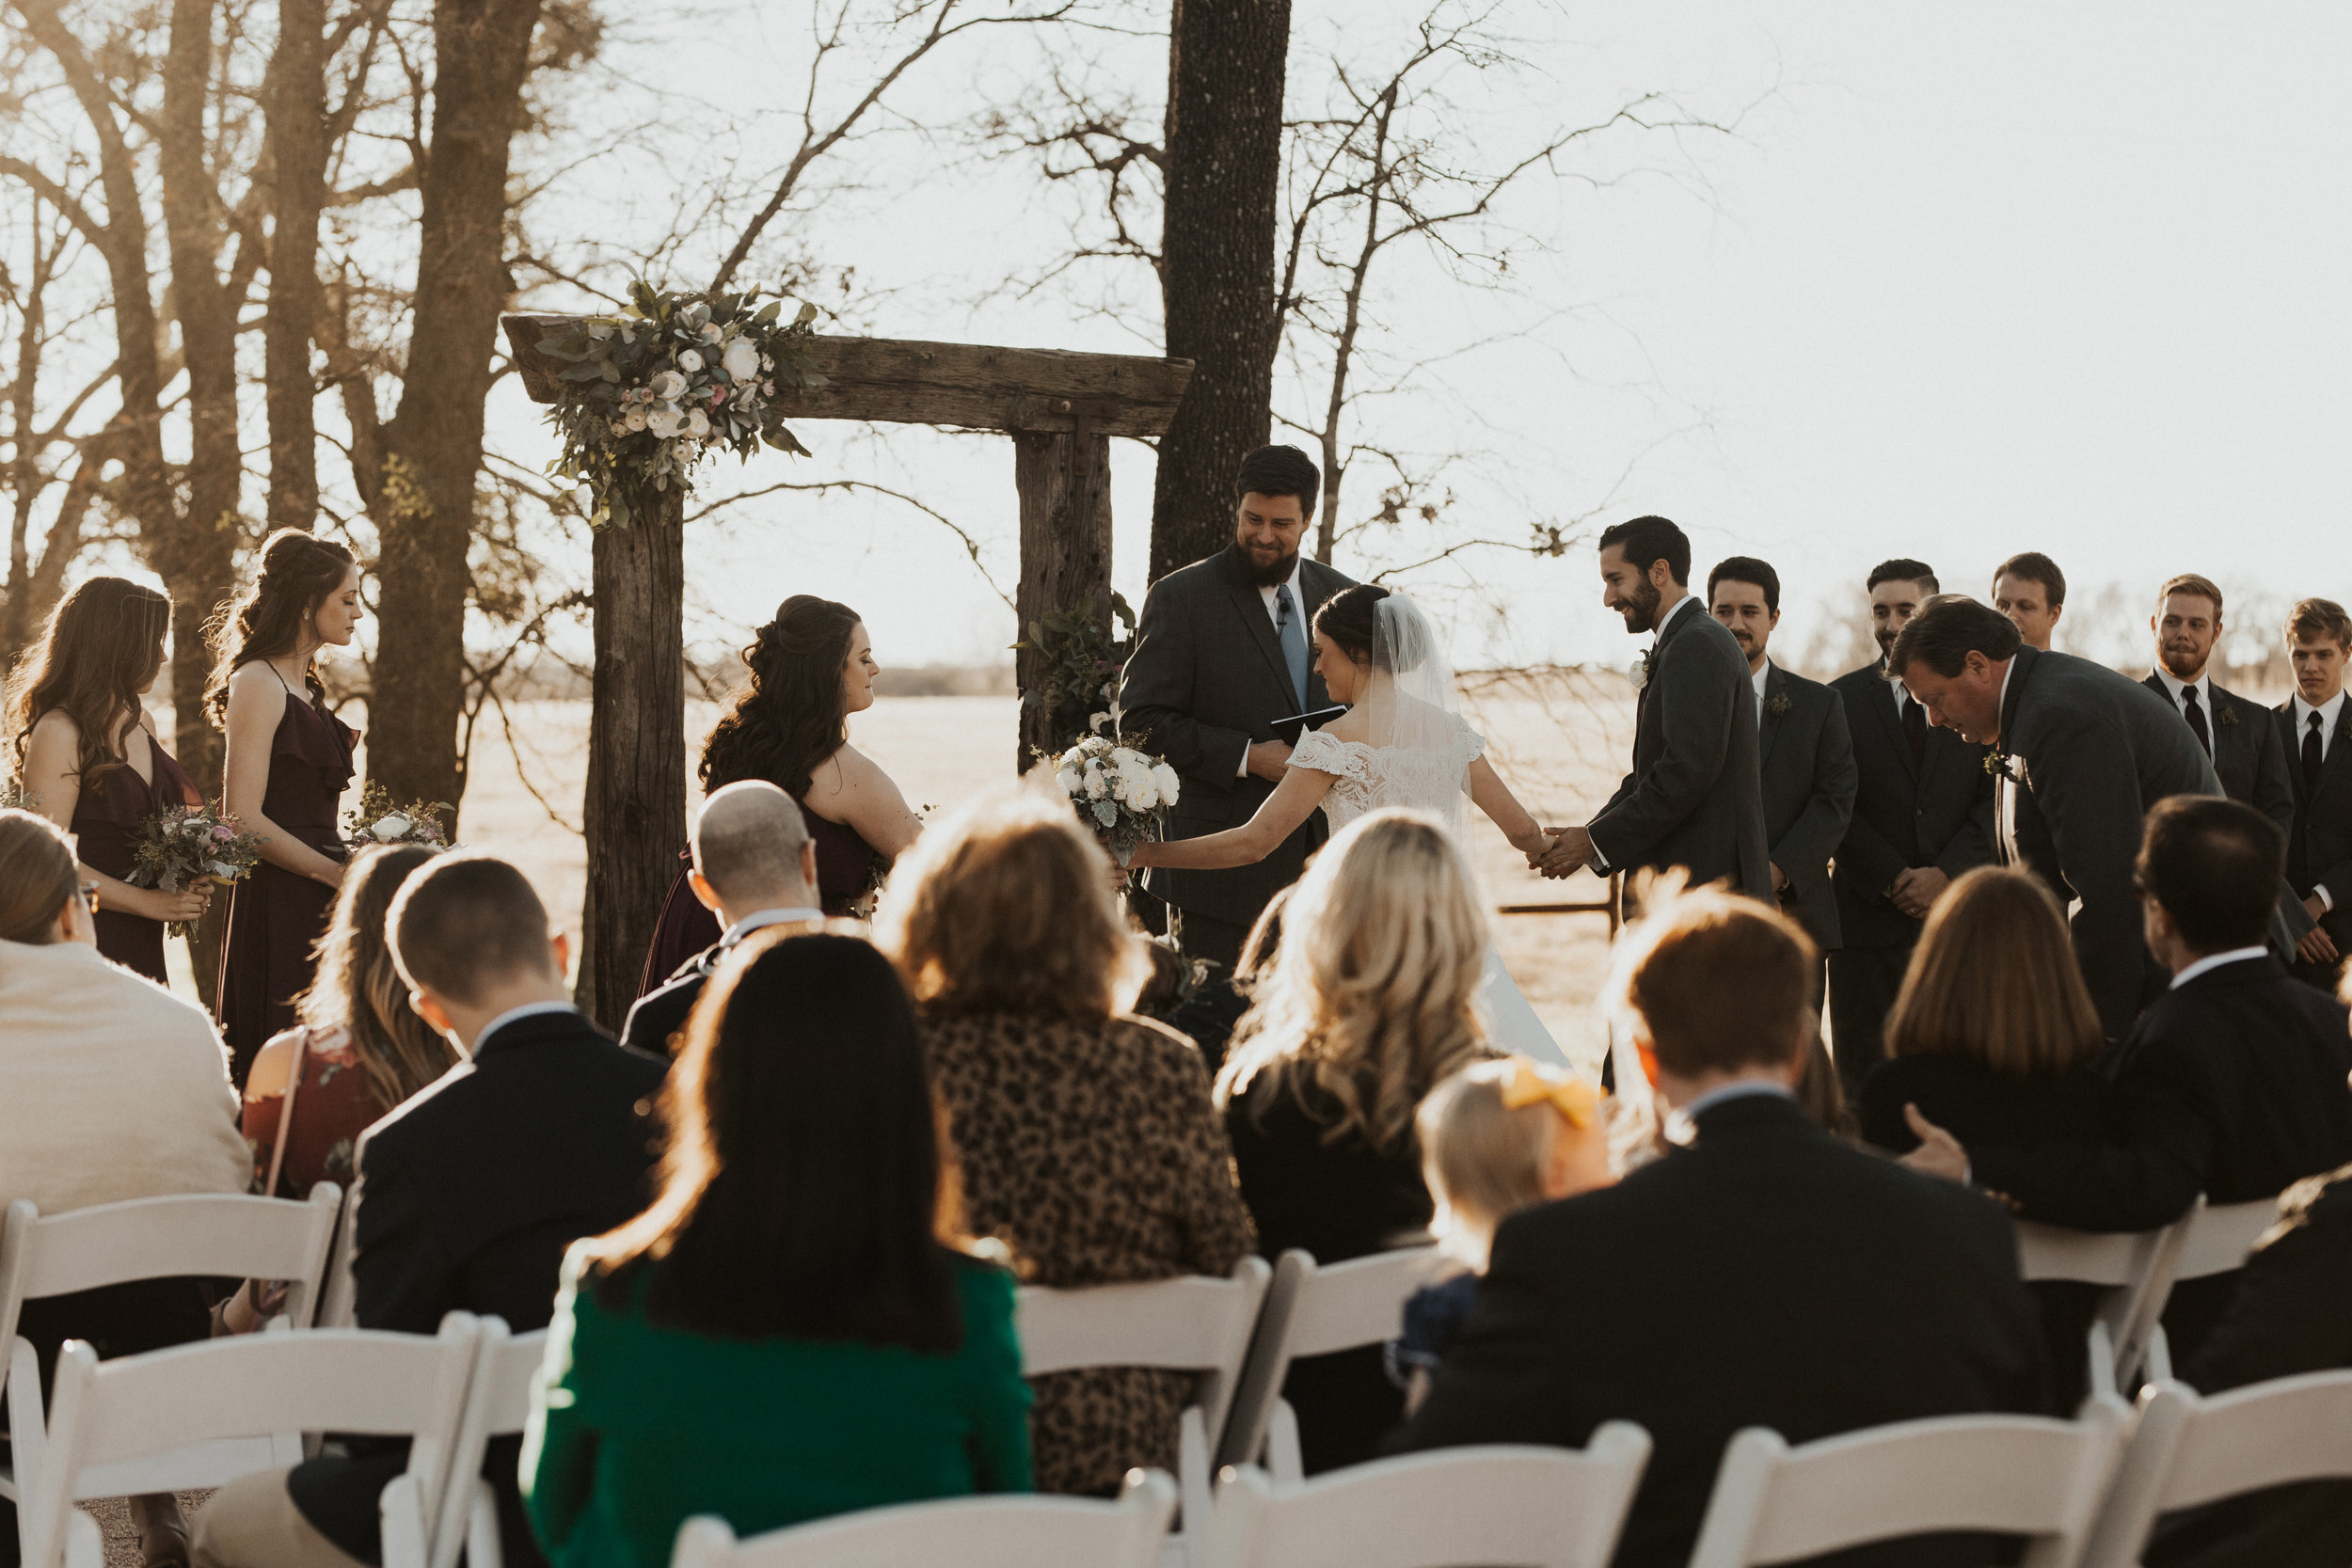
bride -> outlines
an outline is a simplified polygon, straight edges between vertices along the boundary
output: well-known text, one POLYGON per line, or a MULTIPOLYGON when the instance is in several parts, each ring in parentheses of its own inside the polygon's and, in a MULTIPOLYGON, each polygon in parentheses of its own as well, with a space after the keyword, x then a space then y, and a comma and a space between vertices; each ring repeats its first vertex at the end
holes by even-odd
MULTIPOLYGON (((1335 832, 1368 812, 1395 806, 1437 816, 1468 850, 1464 795, 1500 827, 1514 848, 1536 860, 1553 844, 1482 755, 1486 742, 1456 712, 1453 671, 1429 619, 1414 601, 1376 585, 1359 584, 1331 596, 1312 618, 1315 664, 1334 703, 1348 705, 1348 713, 1299 737, 1281 782, 1247 824, 1191 839, 1138 844, 1130 868, 1220 869, 1253 863, 1272 851, 1321 807, 1335 832)), ((1489 946, 1485 994, 1496 1046, 1565 1065, 1565 1057, 1489 946)))

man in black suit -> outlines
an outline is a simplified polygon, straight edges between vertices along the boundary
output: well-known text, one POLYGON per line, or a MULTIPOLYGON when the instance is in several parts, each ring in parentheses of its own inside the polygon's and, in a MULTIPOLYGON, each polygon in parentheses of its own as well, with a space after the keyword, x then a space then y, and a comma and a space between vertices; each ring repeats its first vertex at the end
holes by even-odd
POLYGON ((2173 794, 2221 795, 2213 765, 2175 709, 2129 677, 2087 659, 2032 648, 2007 616, 1963 595, 1941 595, 1926 604, 1896 641, 1889 662, 1931 721, 1994 749, 1995 844, 2003 863, 2026 864, 2073 911, 2071 925, 2084 978, 2109 1039, 2121 1037, 2164 981, 2143 946, 2132 871, 2145 813, 2173 794))
POLYGON ((1996 568, 1991 589, 1993 607, 2017 626, 2025 644, 2043 652, 2052 652, 2055 627, 2062 614, 2067 589, 2063 573, 2050 557, 2039 551, 2025 551, 2009 559, 1996 568))
MULTIPOLYGON (((1122 727, 1166 759, 1184 780, 1168 829, 1171 839, 1198 837, 1248 822, 1282 777, 1292 746, 1276 730, 1276 721, 1327 705, 1328 698, 1313 663, 1310 621, 1325 600, 1353 581, 1330 566, 1301 557, 1300 548, 1319 492, 1320 473, 1307 454, 1291 446, 1270 446, 1250 453, 1238 473, 1234 543, 1222 553, 1173 572, 1151 587, 1121 680, 1122 727)), ((1319 812, 1273 852, 1253 865, 1211 871, 1153 868, 1144 885, 1177 912, 1171 927, 1186 956, 1233 966, 1248 929, 1276 892, 1298 879, 1307 855, 1328 835, 1319 812)))
MULTIPOLYGON (((644 1208, 654 1150, 649 1114, 666 1064, 620 1047, 569 1005, 565 939, 549 933, 545 909, 518 869, 485 854, 459 851, 440 857, 405 883, 387 914, 391 945, 416 1011, 469 1058, 368 1130, 358 1144, 354 1272, 359 1327, 430 1335, 451 1310, 500 1316, 518 1334, 549 1324, 562 1259, 573 1241, 614 1227, 644 1208)), ((406 1442, 352 1438, 348 1452, 241 1479, 217 1494, 199 1519, 194 1558, 211 1568, 343 1568, 380 1561, 378 1502, 383 1487, 407 1465, 406 1442)), ((504 1560, 513 1568, 544 1564, 523 1514, 517 1481, 518 1436, 492 1441, 482 1472, 496 1489, 504 1560)))
POLYGON ((2352 709, 2344 699, 2346 655, 2352 651, 2352 616, 2331 600, 2313 598, 2299 602, 2291 612, 2284 631, 2297 689, 2274 714, 2275 726, 2289 757, 2296 801, 2287 859, 2287 879, 2315 925, 2300 937, 2296 974, 2322 988, 2331 985, 2352 943, 2352 709))
MULTIPOLYGON (((1632 945, 1613 1006, 1657 1065, 1658 1090, 1677 1109, 1669 1130, 1683 1145, 1612 1187, 1518 1212, 1501 1225, 1471 1316, 1395 1446, 1414 1450, 1498 1442, 1581 1447, 1608 1419, 1640 1422, 1655 1444, 1615 1558, 1618 1568, 1665 1568, 1687 1560, 1726 1440, 1743 1427, 1769 1426, 1795 1444, 1891 1421, 1961 1413, 2042 1411, 2045 1356, 2033 1306, 2019 1279, 2013 1227, 1995 1205, 1857 1150, 1819 1128, 1791 1096, 1813 1044, 1812 947, 1790 920, 1745 899, 1711 890, 1661 899, 1626 939, 1632 945)), ((1855 1563, 1947 1561, 1939 1549, 1894 1544, 1857 1554, 1855 1563)), ((1953 1561, 1989 1561, 1982 1543, 1944 1543, 1953 1561)))
POLYGON ((815 848, 800 807, 785 791, 764 781, 741 781, 710 794, 697 817, 691 837, 692 863, 688 881, 695 898, 717 914, 724 927, 720 940, 681 965, 663 986, 637 1000, 620 1036, 623 1046, 657 1056, 673 1055, 672 1042, 722 958, 752 932, 780 924, 820 927, 825 918, 817 894, 815 848))
POLYGON ((1850 1100, 1884 1052, 1883 1030, 1929 910, 1954 878, 1993 859, 1993 779, 1983 765, 1987 750, 1927 721, 1926 711, 1887 671, 1885 656, 1920 605, 1939 592, 1937 578, 1927 563, 1900 557, 1874 566, 1866 582, 1880 661, 1846 673, 1831 684, 1844 704, 1858 775, 1853 813, 1836 853, 1832 879, 1837 901, 1842 943, 1828 959, 1829 1006, 1835 1058, 1850 1100))
POLYGON ((1645 516, 1606 529, 1598 541, 1604 608, 1619 612, 1629 633, 1657 632, 1638 670, 1636 727, 1631 769, 1607 805, 1585 826, 1554 830, 1561 841, 1537 863, 1546 878, 1564 878, 1587 865, 1597 875, 1683 866, 1696 884, 1721 879, 1767 903, 1775 896, 1761 794, 1756 704, 1746 657, 1737 641, 1688 592, 1691 546, 1680 529, 1665 517, 1645 516))
MULTIPOLYGON (((2222 798, 2185 796, 2164 800, 2150 812, 2133 879, 2141 893, 2146 944, 2170 975, 2169 988, 2094 1067, 2108 1086, 2111 1141, 2026 1148, 1963 1147, 1911 1113, 1923 1142, 1904 1162, 1934 1174, 1972 1180, 2028 1218, 2089 1231, 2140 1231, 2169 1224, 2188 1211, 2201 1192, 2215 1205, 2270 1198, 2296 1181, 2352 1161, 2352 1053, 2344 1006, 2291 978, 2265 945, 2285 847, 2276 827, 2253 808, 2222 798)), ((2185 1362, 2228 1298, 2232 1275, 2178 1285, 2165 1319, 2174 1355, 2185 1362)))
POLYGON ((1851 819, 1858 781, 1843 706, 1828 687, 1790 673, 1770 660, 1768 643, 1780 617, 1780 584, 1775 569, 1757 558, 1735 556, 1717 563, 1707 581, 1709 612, 1731 632, 1747 657, 1758 714, 1760 783, 1772 882, 1780 907, 1794 917, 1825 955, 1841 945, 1836 896, 1829 883, 1829 863, 1851 819))

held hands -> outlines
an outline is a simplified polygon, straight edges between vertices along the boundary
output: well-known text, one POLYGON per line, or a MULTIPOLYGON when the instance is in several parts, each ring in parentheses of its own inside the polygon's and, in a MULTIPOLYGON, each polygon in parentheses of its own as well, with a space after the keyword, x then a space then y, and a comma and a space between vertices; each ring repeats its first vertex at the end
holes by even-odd
POLYGON ((1959 1183, 1966 1183, 1970 1173, 1970 1163, 1964 1148, 1948 1132, 1927 1119, 1913 1102, 1904 1106, 1905 1121, 1921 1141, 1917 1148, 1900 1158, 1900 1164, 1916 1172, 1959 1183))
POLYGON ((1588 833, 1582 827, 1545 830, 1546 834, 1552 840, 1551 847, 1540 855, 1530 854, 1529 865, 1549 879, 1564 879, 1583 868, 1593 858, 1594 848, 1588 833))
POLYGON ((1913 919, 1923 919, 1951 880, 1942 870, 1933 866, 1905 868, 1890 884, 1887 895, 1900 912, 1913 919))
POLYGON ((1293 747, 1279 740, 1253 742, 1247 752, 1247 768, 1250 775, 1271 782, 1279 783, 1286 769, 1293 747))

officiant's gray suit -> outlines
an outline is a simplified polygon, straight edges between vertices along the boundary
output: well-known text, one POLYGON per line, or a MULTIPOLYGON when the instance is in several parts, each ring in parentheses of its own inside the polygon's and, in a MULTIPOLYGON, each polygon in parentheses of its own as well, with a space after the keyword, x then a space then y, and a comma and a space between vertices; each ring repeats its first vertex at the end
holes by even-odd
POLYGON ((1605 863, 1593 866, 1597 873, 1685 866, 1694 886, 1720 879, 1769 904, 1774 900, 1761 789, 1757 714, 1747 657, 1731 632, 1710 617, 1693 595, 1673 607, 1652 647, 1648 675, 1638 698, 1631 769, 1611 800, 1588 825, 1588 833, 1605 863))
MULTIPOLYGON (((1248 822, 1275 785, 1241 770, 1249 745, 1278 738, 1273 721, 1329 704, 1321 676, 1309 673, 1303 694, 1295 687, 1275 626, 1236 546, 1226 550, 1164 577, 1149 591, 1121 682, 1122 727, 1129 736, 1149 732, 1142 745, 1166 758, 1183 779, 1178 800, 1170 814, 1170 839, 1202 836, 1248 822)), ((1220 870, 1151 869, 1146 887, 1177 910, 1226 926, 1249 927, 1277 891, 1299 878, 1306 856, 1328 835, 1319 811, 1257 864, 1220 870)), ((1303 559, 1297 571, 1303 621, 1353 580, 1327 565, 1303 559)))

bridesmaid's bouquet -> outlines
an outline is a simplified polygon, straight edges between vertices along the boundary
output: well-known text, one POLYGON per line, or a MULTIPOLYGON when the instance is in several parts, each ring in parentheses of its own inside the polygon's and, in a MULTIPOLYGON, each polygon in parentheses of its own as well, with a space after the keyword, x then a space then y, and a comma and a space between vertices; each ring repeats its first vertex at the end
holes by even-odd
POLYGON ((1138 843, 1161 838, 1168 810, 1178 800, 1180 777, 1164 759, 1145 754, 1117 738, 1095 734, 1084 737, 1057 757, 1041 752, 1040 758, 1053 762, 1058 785, 1072 802, 1083 824, 1104 839, 1121 866, 1125 865, 1138 843))
MULTIPOLYGON (((246 831, 239 820, 217 801, 212 806, 173 806, 151 816, 143 823, 133 845, 133 868, 126 879, 131 885, 175 893, 208 882, 225 887, 246 879, 260 861, 259 847, 264 838, 246 831)), ((193 923, 173 921, 167 929, 172 937, 191 934, 193 923)))
POLYGON ((358 806, 345 814, 344 838, 355 849, 376 846, 413 845, 439 851, 452 847, 439 814, 453 810, 446 802, 414 802, 395 807, 384 786, 373 781, 364 785, 358 806))

